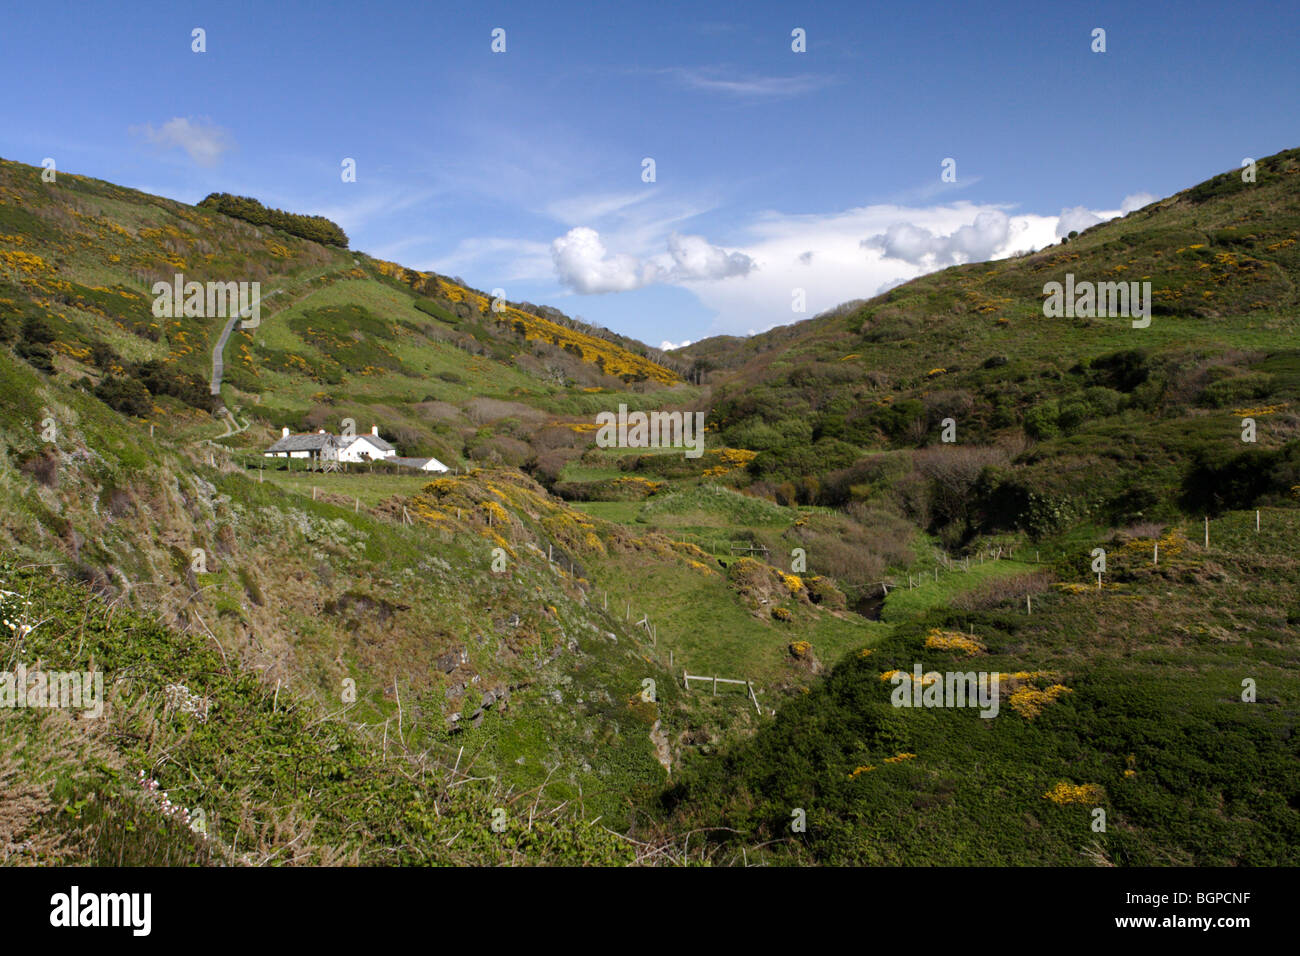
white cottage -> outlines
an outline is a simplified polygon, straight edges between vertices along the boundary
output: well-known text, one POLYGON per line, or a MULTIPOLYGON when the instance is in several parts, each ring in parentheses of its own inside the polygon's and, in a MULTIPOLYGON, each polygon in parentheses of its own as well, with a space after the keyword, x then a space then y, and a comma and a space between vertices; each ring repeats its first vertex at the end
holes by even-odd
POLYGON ((340 439, 341 445, 338 454, 338 461, 356 463, 394 458, 397 454, 396 448, 379 436, 377 425, 373 425, 370 433, 340 439))
POLYGON ((293 460, 304 460, 325 470, 337 470, 339 464, 354 463, 383 462, 427 472, 446 472, 450 469, 436 458, 399 457, 394 446, 380 437, 377 426, 372 426, 371 433, 354 436, 339 437, 321 430, 317 433, 291 434, 287 427, 282 429, 282 437, 263 453, 265 457, 290 459, 290 468, 293 460))

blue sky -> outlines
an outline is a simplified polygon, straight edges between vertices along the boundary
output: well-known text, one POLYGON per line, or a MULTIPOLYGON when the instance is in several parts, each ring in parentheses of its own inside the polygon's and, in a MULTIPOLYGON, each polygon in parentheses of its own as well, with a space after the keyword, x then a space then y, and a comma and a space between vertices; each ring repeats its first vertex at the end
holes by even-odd
POLYGON ((37 165, 52 156, 59 167, 193 203, 214 190, 250 195, 279 208, 330 216, 344 226, 357 249, 407 265, 460 276, 475 287, 558 308, 657 345, 724 333, 744 334, 799 319, 953 262, 983 259, 1046 244, 1067 227, 1082 227, 1300 142, 1300 6, 1293 3, 834 3, 654 4, 316 2, 9 5, 0 28, 0 60, 19 84, 0 108, 0 156, 37 165), (342 182, 340 163, 355 158, 357 182, 342 182), (206 53, 191 50, 195 27, 206 30, 206 53), (505 53, 491 52, 494 28, 505 29, 505 53), (806 53, 792 51, 794 29, 806 30, 806 53), (940 181, 946 158, 955 160, 956 182, 940 181), (1105 29, 1106 53, 1091 51, 1097 27, 1105 29), (655 161, 655 182, 642 181, 645 158, 655 161))

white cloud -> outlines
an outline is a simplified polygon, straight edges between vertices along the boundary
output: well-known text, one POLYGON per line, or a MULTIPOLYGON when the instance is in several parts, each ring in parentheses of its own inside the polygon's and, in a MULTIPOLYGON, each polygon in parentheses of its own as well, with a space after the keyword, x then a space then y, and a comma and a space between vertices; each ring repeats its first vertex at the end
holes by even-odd
POLYGON ((889 280, 880 285, 876 290, 875 295, 882 295, 892 289, 902 285, 909 281, 909 277, 902 276, 889 280))
POLYGON ((688 285, 705 306, 718 313, 708 334, 745 334, 805 319, 850 300, 874 296, 952 261, 976 261, 965 257, 1000 258, 1054 244, 1056 216, 1011 215, 1006 208, 962 202, 941 206, 917 207, 874 205, 826 215, 761 214, 749 227, 747 240, 736 243, 736 250, 752 259, 756 267, 745 276, 724 281, 700 281, 688 285), (803 292, 805 312, 793 312, 797 289, 803 292), (864 248, 863 236, 876 238, 864 248))
POLYGON ((468 239, 432 267, 443 273, 483 273, 540 282, 555 280, 572 293, 587 295, 634 291, 656 283, 686 288, 716 317, 707 329, 679 328, 684 335, 753 333, 811 317, 847 301, 875 296, 923 274, 951 264, 1003 258, 1055 245, 1063 234, 1121 215, 1118 210, 1065 209, 1060 215, 1015 214, 1013 206, 956 201, 936 205, 878 204, 826 214, 758 213, 720 246, 702 237, 697 218, 719 205, 712 197, 654 196, 644 202, 638 190, 621 193, 592 193, 554 202, 546 210, 568 230, 549 243, 495 238, 468 239), (793 311, 801 289, 806 311, 793 311), (573 223, 582 214, 593 218, 573 223))
POLYGON ((691 340, 685 340, 680 343, 675 344, 669 341, 665 340, 660 343, 660 351, 669 351, 686 347, 692 344, 691 340))
POLYGON ((581 294, 597 294, 634 290, 655 282, 682 283, 717 280, 746 275, 756 267, 754 261, 744 253, 730 252, 709 243, 702 237, 672 233, 667 240, 667 253, 646 259, 623 253, 609 254, 596 230, 586 227, 576 227, 552 242, 552 254, 556 276, 562 284, 581 294))
POLYGON ((1062 210, 1057 223, 1055 234, 1058 239, 1065 237, 1072 231, 1077 231, 1081 232, 1094 225, 1101 223, 1107 218, 1113 218, 1114 214, 1097 213, 1082 206, 1078 206, 1062 210))
POLYGON ((861 240, 862 248, 878 251, 886 258, 897 259, 916 265, 942 266, 988 259, 1006 243, 1011 231, 1010 218, 999 209, 986 209, 977 213, 972 223, 960 226, 947 236, 938 236, 927 228, 906 222, 893 223, 884 233, 861 240))
POLYGON ((1147 192, 1138 192, 1127 196, 1121 201, 1120 209, 1120 213, 1124 215, 1142 208, 1158 200, 1160 198, 1147 192))
POLYGON ((562 284, 581 294, 596 294, 634 290, 654 281, 655 269, 653 265, 626 254, 609 255, 596 231, 586 227, 576 227, 552 242, 552 253, 556 275, 562 284))
POLYGON ((140 135, 150 142, 164 148, 178 147, 184 150, 197 165, 209 168, 218 164, 222 155, 234 147, 233 137, 229 131, 213 124, 206 118, 192 118, 174 117, 156 129, 150 124, 129 127, 129 133, 140 135))
POLYGON ((728 253, 720 247, 709 244, 703 237, 672 233, 668 240, 668 251, 674 264, 665 281, 711 280, 746 275, 756 267, 750 256, 737 252, 728 253))

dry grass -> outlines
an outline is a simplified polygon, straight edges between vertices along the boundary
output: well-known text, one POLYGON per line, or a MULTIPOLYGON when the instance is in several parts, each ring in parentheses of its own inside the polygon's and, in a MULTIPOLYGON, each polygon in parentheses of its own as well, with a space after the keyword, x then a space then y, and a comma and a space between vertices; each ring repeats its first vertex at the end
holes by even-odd
POLYGON ((1048 590, 1053 579, 1051 572, 1044 570, 988 579, 970 590, 957 594, 949 604, 955 610, 974 611, 988 610, 1008 603, 1022 604, 1026 596, 1038 594, 1048 590))

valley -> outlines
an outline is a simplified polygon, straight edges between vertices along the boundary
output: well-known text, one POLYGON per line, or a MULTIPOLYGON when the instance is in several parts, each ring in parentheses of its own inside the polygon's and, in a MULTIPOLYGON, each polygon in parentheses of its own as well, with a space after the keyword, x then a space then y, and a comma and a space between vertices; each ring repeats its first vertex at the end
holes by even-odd
POLYGON ((790 326, 663 351, 558 312, 354 251, 333 222, 282 218, 229 195, 192 206, 93 179, 0 160, 0 578, 5 666, 104 674, 105 718, 14 710, 0 712, 0 780, 22 799, 0 821, 4 862, 206 864, 1294 865, 1300 833, 1297 742, 1300 491, 1300 150, 1259 159, 1254 183, 1230 172, 1032 254, 947 268, 790 326), (424 473, 377 459, 326 471, 264 454, 284 434, 340 433, 348 420, 415 460, 438 459, 450 472, 424 473), (999 698, 981 707, 895 707, 895 673, 997 673, 999 698), (236 280, 268 289, 247 328, 206 305, 154 310, 151 289, 180 275, 205 289, 236 280), (1105 286, 1142 281, 1149 311, 1055 313, 1044 305, 1075 277, 1105 286), (204 823, 203 831, 160 813, 137 782, 141 773, 204 823))

